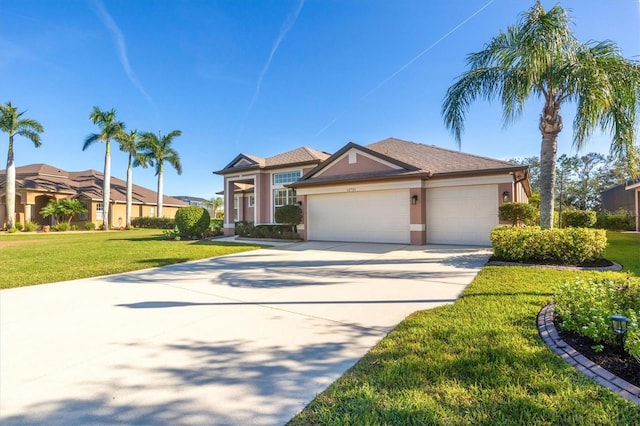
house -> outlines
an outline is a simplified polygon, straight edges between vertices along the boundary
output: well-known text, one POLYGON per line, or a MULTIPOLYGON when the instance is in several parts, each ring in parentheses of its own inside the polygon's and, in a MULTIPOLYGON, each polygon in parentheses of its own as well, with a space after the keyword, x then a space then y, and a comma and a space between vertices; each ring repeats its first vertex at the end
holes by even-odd
POLYGON ((635 196, 634 191, 626 190, 627 186, 631 186, 631 180, 629 183, 617 185, 601 192, 602 209, 610 212, 614 212, 621 209, 631 212, 635 211, 635 196))
POLYGON ((632 191, 633 197, 633 208, 631 211, 635 212, 636 222, 636 231, 640 232, 640 181, 635 181, 637 182, 628 184, 625 188, 628 191, 632 191))
MULTIPOLYGON (((74 218, 74 224, 83 224, 89 221, 95 223, 98 228, 103 225, 103 174, 94 170, 75 172, 68 172, 46 164, 33 164, 16 168, 16 222, 25 223, 32 221, 43 225, 50 224, 51 218, 43 218, 39 212, 49 201, 70 198, 78 199, 87 206, 87 213, 74 218)), ((110 227, 120 227, 125 225, 126 217, 126 182, 112 176, 110 199, 110 227)), ((157 192, 134 184, 132 192, 132 218, 156 216, 157 209, 157 192)), ((5 226, 6 204, 6 170, 0 170, 0 225, 5 226)), ((163 196, 163 213, 169 217, 173 217, 178 208, 187 205, 183 201, 167 196, 163 196)))
POLYGON ((225 233, 232 236, 235 224, 229 218, 263 224, 274 223, 274 211, 279 206, 296 203, 303 209, 303 224, 297 226, 302 238, 310 240, 397 243, 418 245, 431 244, 489 244, 489 231, 499 224, 498 207, 507 201, 527 202, 530 191, 527 167, 507 162, 394 138, 390 138, 365 146, 349 143, 333 155, 305 147, 265 159, 241 153, 223 169, 216 172, 224 177, 225 211, 225 233))

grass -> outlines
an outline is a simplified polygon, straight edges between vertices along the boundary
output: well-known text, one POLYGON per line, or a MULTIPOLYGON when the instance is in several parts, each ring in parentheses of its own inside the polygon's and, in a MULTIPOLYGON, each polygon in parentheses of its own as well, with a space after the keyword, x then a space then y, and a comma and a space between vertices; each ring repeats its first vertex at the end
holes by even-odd
POLYGON ((613 260, 621 264, 624 270, 632 271, 636 276, 640 276, 640 233, 623 233, 607 231, 607 237, 609 244, 605 252, 605 257, 608 259, 613 260))
MULTIPOLYGON (((505 424, 528 425, 603 425, 640 424, 640 408, 585 377, 552 352, 539 337, 536 325, 537 312, 551 300, 553 286, 575 279, 576 275, 589 276, 625 277, 625 273, 563 271, 518 267, 489 266, 484 268, 455 304, 416 313, 408 317, 351 369, 311 402, 290 424, 295 425, 360 425, 364 424, 389 425, 490 425, 505 424)), ((611 245, 607 252, 608 257, 622 264, 634 274, 640 276, 637 263, 638 243, 637 235, 610 233, 611 245)))
POLYGON ((134 231, 31 234, 20 233, 0 235, 0 257, 2 264, 0 271, 0 289, 9 288, 117 273, 201 259, 256 249, 258 246, 210 241, 165 241, 160 230, 139 229, 134 231))

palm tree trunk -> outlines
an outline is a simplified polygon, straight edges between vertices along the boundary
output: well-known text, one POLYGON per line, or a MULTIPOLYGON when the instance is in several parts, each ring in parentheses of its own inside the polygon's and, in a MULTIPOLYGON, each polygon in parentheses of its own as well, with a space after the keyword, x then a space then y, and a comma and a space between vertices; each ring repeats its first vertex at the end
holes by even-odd
POLYGON ((103 227, 104 231, 109 230, 110 226, 109 216, 110 186, 110 171, 111 167, 110 154, 110 142, 108 139, 106 142, 105 165, 104 165, 103 188, 103 227))
POLYGON ((542 115, 541 115, 539 128, 542 134, 542 138, 540 160, 540 225, 542 229, 553 229, 554 207, 555 181, 557 154, 557 135, 562 129, 562 119, 559 114, 560 104, 553 99, 552 95, 548 95, 542 115))
POLYGON ((132 199, 132 159, 130 154, 129 157, 127 172, 126 195, 126 226, 128 230, 131 226, 131 221, 132 199))
POLYGON ((6 173, 6 223, 7 229, 15 228, 15 207, 16 175, 13 146, 13 136, 10 134, 8 149, 6 173))
POLYGON ((162 217, 163 203, 162 205, 163 191, 163 174, 161 169, 160 168, 158 172, 158 176, 157 207, 158 207, 157 212, 157 217, 162 217))

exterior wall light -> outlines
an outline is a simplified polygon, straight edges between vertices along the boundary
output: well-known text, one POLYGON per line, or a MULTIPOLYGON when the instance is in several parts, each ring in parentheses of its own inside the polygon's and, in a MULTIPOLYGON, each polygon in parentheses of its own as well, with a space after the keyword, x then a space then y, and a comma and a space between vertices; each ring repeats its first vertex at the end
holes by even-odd
POLYGON ((301 201, 297 201, 297 202, 296 204, 301 208, 303 204, 303 202, 301 201))
POLYGON ((510 197, 509 199, 510 194, 509 191, 504 191, 502 194, 503 201, 505 202, 509 202, 510 197))
POLYGON ((418 195, 414 195, 411 197, 411 201, 412 205, 416 205, 418 200, 418 195))
POLYGON ((624 342, 624 335, 626 334, 628 326, 630 319, 624 316, 620 315, 613 315, 608 318, 611 322, 612 328, 618 337, 621 347, 624 342))

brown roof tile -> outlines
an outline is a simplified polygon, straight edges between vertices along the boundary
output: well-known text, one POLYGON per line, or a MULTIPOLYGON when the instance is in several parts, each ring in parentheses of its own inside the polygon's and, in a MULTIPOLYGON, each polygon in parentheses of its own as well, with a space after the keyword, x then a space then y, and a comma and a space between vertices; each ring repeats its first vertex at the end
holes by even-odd
POLYGON ((301 147, 267 158, 263 158, 247 154, 241 154, 237 157, 223 169, 213 173, 222 174, 238 170, 261 168, 272 168, 280 166, 285 166, 290 164, 319 163, 330 157, 330 154, 308 147, 301 147), (257 164, 248 165, 232 166, 238 162, 241 157, 245 157, 257 164))
POLYGON ((434 175, 438 174, 502 169, 517 167, 517 164, 447 149, 393 138, 389 138, 366 146, 366 148, 411 165, 426 172, 430 172, 434 175))

